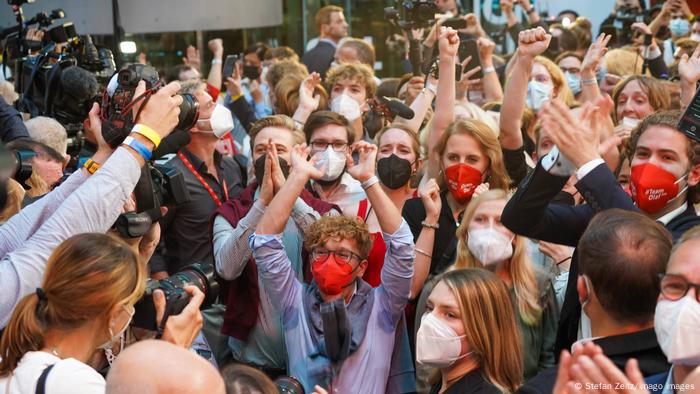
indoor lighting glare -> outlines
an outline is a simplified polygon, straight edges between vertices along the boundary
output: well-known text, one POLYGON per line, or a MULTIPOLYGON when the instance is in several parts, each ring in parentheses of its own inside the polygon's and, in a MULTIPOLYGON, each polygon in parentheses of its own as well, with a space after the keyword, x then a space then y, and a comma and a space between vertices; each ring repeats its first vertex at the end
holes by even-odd
POLYGON ((572 22, 570 18, 568 17, 564 17, 562 20, 562 25, 565 27, 569 26, 572 22))
POLYGON ((125 54, 131 54, 136 53, 137 49, 136 44, 134 41, 122 41, 120 44, 120 51, 125 54))

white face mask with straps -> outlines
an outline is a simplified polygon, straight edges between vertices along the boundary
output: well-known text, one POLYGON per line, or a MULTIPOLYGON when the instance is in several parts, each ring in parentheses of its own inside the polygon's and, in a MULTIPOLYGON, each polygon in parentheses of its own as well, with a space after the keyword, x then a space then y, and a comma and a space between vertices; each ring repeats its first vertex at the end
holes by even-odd
POLYGON ((467 335, 458 336, 453 329, 443 322, 432 313, 427 313, 422 316, 420 328, 417 333, 416 342, 416 361, 424 365, 436 368, 446 368, 452 365, 458 360, 468 356, 474 352, 469 352, 461 354, 462 343, 467 335))
POLYGON ((326 150, 315 153, 316 161, 315 167, 324 172, 324 174, 321 178, 322 181, 333 181, 337 179, 341 176, 345 168, 347 159, 344 152, 337 152, 333 150, 332 144, 329 144, 326 150))
POLYGON ((486 228, 481 228, 468 231, 467 245, 469 250, 474 256, 478 260, 485 266, 492 265, 511 258, 514 252, 512 242, 515 236, 509 237, 503 234, 492 226, 486 228))
POLYGON ((217 104, 209 119, 200 119, 196 122, 200 124, 208 122, 211 128, 211 131, 199 131, 199 133, 212 133, 219 139, 221 139, 234 128, 234 122, 230 110, 223 105, 217 104))
POLYGON ((660 300, 657 304, 655 313, 654 326, 659 345, 666 356, 669 363, 693 366, 700 364, 700 336, 697 331, 700 326, 700 303, 691 295, 687 294, 682 298, 676 301, 660 300))
POLYGON ((349 122, 353 122, 361 116, 361 110, 360 105, 354 98, 344 93, 336 97, 331 101, 330 110, 344 116, 349 122))

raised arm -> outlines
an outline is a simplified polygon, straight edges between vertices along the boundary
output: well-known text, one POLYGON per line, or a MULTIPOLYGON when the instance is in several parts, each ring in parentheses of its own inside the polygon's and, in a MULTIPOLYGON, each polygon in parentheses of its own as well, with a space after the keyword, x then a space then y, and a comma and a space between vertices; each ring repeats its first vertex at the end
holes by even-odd
POLYGON ((439 46, 440 50, 439 59, 439 65, 440 73, 438 83, 438 92, 436 102, 435 112, 432 122, 432 128, 428 137, 428 173, 429 177, 433 178, 437 176, 439 166, 437 160, 433 151, 442 134, 444 133, 449 124, 454 121, 454 109, 456 92, 455 75, 455 64, 459 46, 459 39, 458 34, 454 29, 441 27, 440 31, 439 46))
POLYGON ((504 93, 497 74, 495 71, 493 60, 493 52, 495 48, 495 43, 488 38, 484 37, 477 40, 481 61, 481 67, 483 74, 482 80, 485 99, 488 101, 503 101, 504 93))
POLYGON ((319 109, 320 99, 320 95, 314 93, 315 88, 321 83, 321 76, 316 72, 311 72, 302 82, 299 89, 299 104, 292 118, 302 128, 311 113, 319 109))
POLYGON ((607 51, 607 44, 613 36, 601 33, 596 40, 592 43, 587 52, 582 63, 581 70, 581 89, 580 101, 585 102, 587 101, 592 102, 596 100, 602 95, 599 86, 599 82, 596 78, 596 73, 600 65, 601 60, 607 51))
MULTIPOLYGON (((419 295, 428 277, 430 271, 436 231, 434 227, 423 226, 415 244, 416 256, 414 260, 414 274, 412 279, 410 296, 411 300, 419 295)), ((442 204, 438 184, 434 179, 431 179, 419 188, 419 194, 426 211, 425 223, 435 226, 438 222, 442 204)))
POLYGON ((678 65, 678 71, 681 78, 681 109, 685 110, 691 102, 695 94, 698 80, 700 80, 700 45, 698 45, 690 57, 687 54, 683 54, 678 65))
POLYGON ((529 81, 534 58, 545 51, 549 44, 551 37, 543 28, 539 27, 520 32, 515 62, 509 79, 506 85, 501 113, 509 116, 500 116, 500 133, 499 138, 502 148, 512 150, 519 149, 523 144, 521 130, 522 114, 525 108, 529 81))
POLYGON ((222 85, 222 79, 223 57, 224 52, 223 41, 221 38, 216 38, 208 41, 208 46, 212 53, 213 57, 212 62, 207 79, 207 82, 211 85, 220 90, 222 85))
MULTIPOLYGON (((411 119, 405 119, 398 116, 394 119, 394 124, 401 124, 418 133, 425 117, 435 98, 435 88, 438 82, 432 76, 428 76, 428 81, 425 86, 411 103, 410 106, 414 113, 414 117, 411 119)), ((423 85, 425 76, 415 76, 407 83, 410 84, 423 85)))

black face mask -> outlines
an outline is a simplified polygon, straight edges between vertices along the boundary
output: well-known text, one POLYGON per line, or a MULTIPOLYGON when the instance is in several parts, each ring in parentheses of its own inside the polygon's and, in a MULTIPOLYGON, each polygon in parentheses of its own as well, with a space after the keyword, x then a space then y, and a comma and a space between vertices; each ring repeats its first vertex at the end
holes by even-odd
POLYGON ((255 66, 245 66, 244 64, 243 69, 243 76, 251 80, 255 80, 259 79, 260 75, 260 72, 259 67, 255 66))
MULTIPOLYGON (((255 177, 258 185, 260 185, 264 176, 265 168, 265 161, 267 156, 268 155, 264 154, 255 161, 254 166, 255 177)), ((286 180, 289 174, 290 167, 286 160, 280 157, 279 157, 278 161, 283 174, 286 180)))
POLYGON ((412 174, 412 163, 393 154, 391 156, 380 159, 377 164, 377 172, 382 184, 393 190, 399 189, 407 184, 412 174))

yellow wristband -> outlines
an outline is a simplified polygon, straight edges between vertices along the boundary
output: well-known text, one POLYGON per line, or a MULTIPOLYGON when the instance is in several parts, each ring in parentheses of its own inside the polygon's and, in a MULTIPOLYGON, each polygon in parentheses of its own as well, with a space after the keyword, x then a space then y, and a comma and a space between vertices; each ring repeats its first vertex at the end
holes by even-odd
POLYGON ((148 139, 148 140, 154 144, 154 149, 158 147, 161 142, 161 138, 154 130, 147 126, 143 124, 137 124, 133 127, 132 132, 137 133, 148 139))
POLYGON ((101 166, 100 164, 96 162, 91 159, 88 159, 84 164, 83 166, 89 174, 94 174, 101 166))
POLYGON ((241 96, 242 98, 243 94, 239 94, 237 95, 232 97, 231 100, 232 102, 238 100, 241 96))

